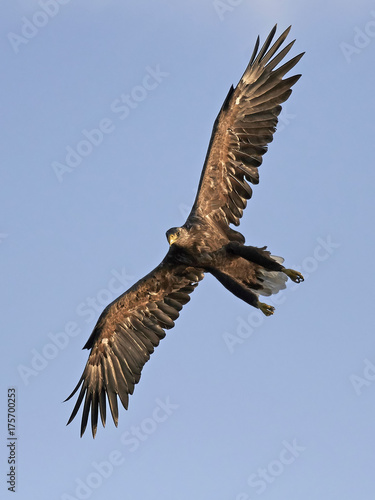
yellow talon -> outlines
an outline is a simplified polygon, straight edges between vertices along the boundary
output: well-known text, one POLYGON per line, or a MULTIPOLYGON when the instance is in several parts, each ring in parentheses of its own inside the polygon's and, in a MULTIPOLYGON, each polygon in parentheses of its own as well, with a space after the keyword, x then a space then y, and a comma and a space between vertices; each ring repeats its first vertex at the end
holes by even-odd
POLYGON ((264 303, 258 302, 258 308, 267 316, 269 316, 273 314, 275 309, 273 306, 268 305, 264 303))
POLYGON ((292 269, 290 269, 284 268, 283 271, 293 282, 299 283, 304 281, 304 279, 303 275, 299 272, 292 269))

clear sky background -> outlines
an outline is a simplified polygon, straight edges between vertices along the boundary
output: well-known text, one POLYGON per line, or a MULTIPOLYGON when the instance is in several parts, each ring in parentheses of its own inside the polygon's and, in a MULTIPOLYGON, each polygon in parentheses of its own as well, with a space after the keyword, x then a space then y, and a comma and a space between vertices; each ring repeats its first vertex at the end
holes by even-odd
POLYGON ((3 3, 0 24, 1 74, 1 216, 0 229, 2 362, 1 367, 1 498, 6 498, 9 447, 6 417, 8 387, 17 388, 16 468, 17 498, 45 500, 89 499, 238 500, 373 500, 375 452, 374 219, 375 8, 372 1, 269 1, 209 0, 129 2, 111 0, 51 1, 12 0, 3 3), (284 256, 287 265, 301 270, 307 279, 274 297, 275 315, 267 319, 224 289, 213 277, 207 275, 142 372, 142 379, 130 401, 129 411, 121 410, 117 430, 109 417, 106 430, 100 426, 95 441, 89 432, 79 439, 79 418, 66 427, 74 402, 61 403, 76 385, 89 353, 81 350, 104 306, 158 264, 167 252, 166 229, 183 223, 192 203, 215 118, 231 84, 236 84, 247 64, 258 33, 263 41, 276 21, 280 31, 293 24, 290 39, 298 38, 291 55, 307 51, 295 70, 303 74, 285 108, 277 132, 261 167, 261 178, 239 227, 250 245, 267 245, 274 254, 284 256), (87 146, 87 134, 96 145, 87 146))

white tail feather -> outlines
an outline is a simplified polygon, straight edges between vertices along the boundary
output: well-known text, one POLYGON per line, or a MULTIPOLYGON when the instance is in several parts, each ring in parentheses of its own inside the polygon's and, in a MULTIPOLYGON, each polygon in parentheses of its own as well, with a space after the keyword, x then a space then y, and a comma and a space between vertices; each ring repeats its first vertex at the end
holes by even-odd
MULTIPOLYGON (((259 281, 261 288, 257 290, 252 290, 256 293, 265 296, 267 296, 278 293, 281 290, 286 288, 286 283, 288 278, 283 272, 275 271, 268 271, 265 269, 260 269, 260 277, 262 281, 259 281)), ((282 257, 271 255, 272 259, 281 264, 285 261, 282 257)))

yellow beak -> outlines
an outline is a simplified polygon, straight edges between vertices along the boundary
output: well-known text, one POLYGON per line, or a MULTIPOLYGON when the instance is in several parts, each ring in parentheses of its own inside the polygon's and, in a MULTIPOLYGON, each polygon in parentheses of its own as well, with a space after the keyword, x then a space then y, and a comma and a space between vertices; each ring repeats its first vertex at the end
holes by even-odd
POLYGON ((174 234, 172 234, 168 235, 168 239, 169 245, 172 245, 178 238, 175 232, 174 234))

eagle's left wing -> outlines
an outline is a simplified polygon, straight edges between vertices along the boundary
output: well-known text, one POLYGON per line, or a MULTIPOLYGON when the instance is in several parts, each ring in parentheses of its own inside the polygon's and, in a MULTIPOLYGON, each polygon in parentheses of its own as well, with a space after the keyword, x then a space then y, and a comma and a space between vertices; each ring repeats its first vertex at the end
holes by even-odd
POLYGON ((215 122, 194 205, 187 221, 193 223, 196 218, 206 218, 226 230, 228 234, 242 236, 228 228, 230 223, 238 226, 245 207, 252 194, 252 190, 248 183, 257 184, 259 180, 258 169, 262 162, 262 157, 267 150, 267 144, 272 141, 281 109, 281 103, 287 100, 292 92, 291 88, 302 75, 296 75, 283 80, 283 76, 297 64, 303 54, 299 54, 277 69, 274 69, 285 57, 295 42, 293 41, 277 52, 288 35, 290 28, 285 31, 270 48, 276 30, 275 25, 259 52, 259 36, 250 61, 236 88, 231 88, 215 122))
POLYGON ((85 369, 75 389, 67 399, 71 398, 80 388, 79 394, 68 424, 73 420, 83 401, 83 410, 81 426, 81 437, 85 431, 90 411, 93 438, 95 437, 99 410, 103 427, 106 421, 106 399, 108 399, 109 407, 116 427, 118 420, 118 412, 117 395, 126 410, 128 406, 128 395, 133 393, 134 385, 139 381, 142 368, 159 342, 165 335, 165 330, 173 327, 181 309, 190 299, 189 295, 204 276, 200 269, 175 264, 168 254, 162 263, 113 302, 103 311, 90 337, 84 347, 91 350, 85 369))

